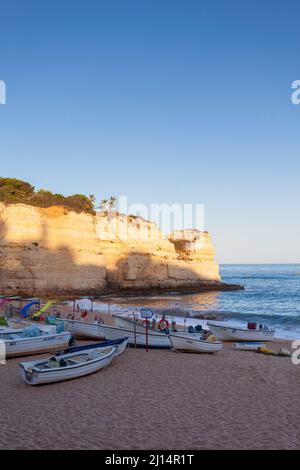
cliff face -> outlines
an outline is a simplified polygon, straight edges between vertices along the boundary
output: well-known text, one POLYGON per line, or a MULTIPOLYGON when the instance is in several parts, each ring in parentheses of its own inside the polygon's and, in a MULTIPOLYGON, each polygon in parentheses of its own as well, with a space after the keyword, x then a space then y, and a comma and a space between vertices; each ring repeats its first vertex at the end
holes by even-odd
POLYGON ((67 212, 63 207, 38 208, 21 204, 7 205, 0 203, 0 295, 33 295, 46 296, 99 294, 119 289, 131 291, 146 290, 198 288, 216 284, 220 279, 218 266, 214 261, 214 251, 209 234, 191 231, 172 234, 169 239, 163 236, 156 225, 139 218, 113 214, 109 217, 102 214, 95 216, 84 213, 67 212))

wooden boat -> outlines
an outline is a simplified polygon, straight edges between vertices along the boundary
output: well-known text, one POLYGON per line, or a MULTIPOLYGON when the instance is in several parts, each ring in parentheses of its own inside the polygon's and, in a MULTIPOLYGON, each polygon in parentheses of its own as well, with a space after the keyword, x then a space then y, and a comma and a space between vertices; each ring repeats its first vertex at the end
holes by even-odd
POLYGON ((67 347, 71 338, 71 333, 65 332, 52 334, 39 330, 37 335, 33 336, 26 336, 26 329, 21 330, 10 330, 5 332, 1 331, 0 334, 0 340, 5 344, 5 354, 6 358, 11 357, 43 353, 44 352, 56 351, 67 347))
POLYGON ((115 346, 109 346, 105 348, 98 348, 70 353, 42 360, 20 363, 21 376, 28 385, 36 385, 58 382, 72 379, 88 375, 98 371, 103 368, 109 365, 115 356, 117 349, 115 346))
POLYGON ((116 353, 115 355, 117 356, 123 353, 126 348, 128 344, 128 337, 124 337, 119 339, 113 340, 106 340, 99 343, 89 344, 81 346, 68 348, 64 351, 63 351, 59 354, 64 354, 83 351, 88 350, 100 348, 104 348, 110 346, 115 346, 116 348, 116 353))
POLYGON ((196 334, 193 339, 192 334, 188 336, 182 336, 179 334, 170 334, 170 340, 174 349, 180 351, 184 351, 198 353, 214 353, 220 351, 224 344, 220 341, 215 341, 215 342, 202 339, 199 339, 196 334))
POLYGON ((103 339, 105 338, 104 334, 102 330, 102 324, 99 322, 89 322, 80 320, 62 319, 57 321, 57 325, 58 323, 63 322, 65 330, 71 332, 75 338, 90 339, 103 339))
POLYGON ((266 346, 264 343, 260 342, 238 342, 234 344, 235 349, 237 350, 254 351, 258 351, 259 348, 265 348, 266 346))
POLYGON ((212 323, 208 322, 207 324, 211 332, 218 338, 224 341, 272 341, 274 337, 275 330, 269 329, 252 329, 230 326, 231 325, 212 323))
MULTIPOLYGON (((104 325, 102 323, 101 327, 106 339, 114 340, 127 336, 128 338, 128 344, 132 346, 142 347, 146 347, 146 332, 144 328, 143 331, 136 331, 136 333, 133 329, 117 328, 119 327, 104 325)), ((150 348, 171 349, 171 343, 168 335, 158 332, 153 332, 149 329, 148 338, 148 347, 150 348)))

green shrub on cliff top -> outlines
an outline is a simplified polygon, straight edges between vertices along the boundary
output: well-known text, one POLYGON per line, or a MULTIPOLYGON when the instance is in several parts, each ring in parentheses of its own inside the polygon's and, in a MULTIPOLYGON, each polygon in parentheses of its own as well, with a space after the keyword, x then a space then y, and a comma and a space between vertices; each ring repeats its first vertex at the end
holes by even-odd
POLYGON ((0 178, 0 200, 4 202, 13 203, 23 202, 25 200, 29 199, 34 193, 34 187, 28 183, 14 178, 0 178))
POLYGON ((4 178, 0 177, 0 201, 7 203, 22 203, 45 208, 55 205, 62 206, 77 212, 83 212, 94 213, 94 198, 91 194, 90 198, 81 194, 77 194, 70 196, 65 196, 61 194, 55 194, 50 191, 42 189, 35 191, 34 187, 28 183, 18 179, 12 178, 4 178))

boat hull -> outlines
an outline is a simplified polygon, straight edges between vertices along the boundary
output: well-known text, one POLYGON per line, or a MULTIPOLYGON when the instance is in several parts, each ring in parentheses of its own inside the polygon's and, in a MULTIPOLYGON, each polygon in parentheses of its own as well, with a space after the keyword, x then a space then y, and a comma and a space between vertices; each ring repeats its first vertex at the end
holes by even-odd
MULTIPOLYGON (((137 331, 136 334, 133 330, 129 329, 121 328, 105 325, 101 325, 104 334, 106 339, 114 340, 126 336, 128 337, 128 345, 133 346, 145 348, 146 346, 146 334, 145 329, 141 332, 137 331)), ((152 334, 152 330, 148 335, 148 348, 171 349, 171 343, 168 336, 162 333, 152 334)))
MULTIPOLYGON (((146 328, 147 327, 128 318, 124 318, 118 315, 113 315, 114 320, 116 325, 120 328, 123 328, 135 331, 139 333, 141 333, 145 334, 146 328)), ((178 330, 178 332, 173 332, 170 334, 175 335, 186 336, 184 337, 195 339, 193 338, 201 339, 202 334, 201 332, 197 333, 198 332, 190 333, 187 331, 182 330, 178 330)), ((156 335, 165 336, 166 334, 158 330, 154 330, 150 328, 149 327, 148 332, 154 335, 156 335)))
POLYGON ((7 358, 21 356, 38 354, 46 352, 56 351, 67 347, 71 338, 71 335, 68 331, 63 333, 58 333, 53 335, 49 335, 33 337, 20 338, 8 340, 4 340, 5 348, 5 354, 7 358))
POLYGON ((223 341, 241 341, 245 342, 250 341, 271 341, 274 339, 274 335, 275 331, 273 330, 254 330, 243 328, 236 328, 227 326, 219 325, 208 323, 209 328, 212 333, 219 339, 223 341))
POLYGON ((220 341, 213 342, 205 340, 199 340, 199 339, 176 335, 170 335, 170 340, 174 349, 176 350, 197 353, 214 353, 218 352, 222 349, 223 345, 220 341))
POLYGON ((234 347, 235 347, 236 350, 253 351, 257 351, 261 348, 265 348, 266 346, 264 343, 260 342, 248 342, 244 343, 243 342, 239 343, 235 343, 234 347))
MULTIPOLYGON (((30 363, 21 363, 20 366, 21 375, 25 382, 30 385, 40 385, 64 381, 82 377, 97 372, 110 364, 115 356, 116 348, 112 347, 110 353, 105 357, 99 358, 99 360, 92 361, 86 364, 80 364, 77 366, 63 367, 50 369, 49 371, 38 371, 33 368, 30 369, 30 363)), ((60 356, 61 358, 73 356, 71 355, 60 356)))
POLYGON ((59 320, 58 323, 63 321, 65 330, 71 332, 74 337, 80 339, 104 339, 104 334, 102 330, 102 325, 98 323, 94 323, 77 320, 63 319, 65 320, 59 320))
MULTIPOLYGON (((113 315, 114 320, 117 327, 122 328, 128 329, 134 331, 134 330, 139 333, 145 334, 146 328, 146 326, 140 324, 131 319, 123 318, 122 317, 117 315, 113 315)), ((160 330, 155 330, 151 329, 149 324, 148 332, 154 335, 163 335, 165 334, 159 331, 160 330)))

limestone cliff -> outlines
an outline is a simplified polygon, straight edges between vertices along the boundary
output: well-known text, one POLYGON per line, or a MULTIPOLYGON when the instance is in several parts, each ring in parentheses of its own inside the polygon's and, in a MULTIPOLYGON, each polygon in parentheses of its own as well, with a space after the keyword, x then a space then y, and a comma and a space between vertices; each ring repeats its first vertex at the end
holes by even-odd
POLYGON ((22 204, 6 205, 0 203, 0 295, 21 295, 58 296, 97 294, 112 292, 120 289, 131 292, 149 290, 171 290, 217 288, 221 287, 218 265, 214 261, 214 252, 210 237, 207 233, 197 233, 186 240, 186 235, 172 234, 169 239, 163 236, 156 225, 140 218, 114 214, 109 216, 102 214, 92 215, 84 213, 76 213, 56 206, 45 209, 22 204))

